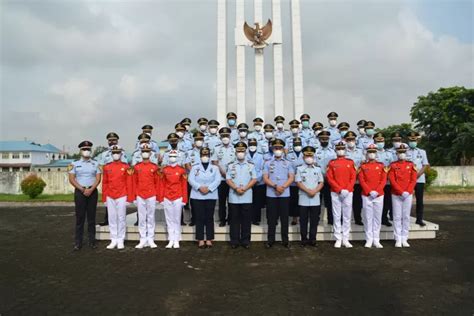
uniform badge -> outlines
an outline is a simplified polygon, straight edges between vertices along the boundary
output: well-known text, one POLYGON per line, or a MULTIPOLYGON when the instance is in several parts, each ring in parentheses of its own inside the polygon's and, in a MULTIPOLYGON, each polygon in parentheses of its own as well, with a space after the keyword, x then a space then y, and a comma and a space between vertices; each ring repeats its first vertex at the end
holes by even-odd
POLYGON ((74 167, 73 164, 69 164, 67 167, 67 171, 71 171, 73 168, 74 167))
POLYGON ((134 169, 133 168, 129 168, 128 170, 127 168, 127 172, 129 175, 133 175, 134 173, 134 169))

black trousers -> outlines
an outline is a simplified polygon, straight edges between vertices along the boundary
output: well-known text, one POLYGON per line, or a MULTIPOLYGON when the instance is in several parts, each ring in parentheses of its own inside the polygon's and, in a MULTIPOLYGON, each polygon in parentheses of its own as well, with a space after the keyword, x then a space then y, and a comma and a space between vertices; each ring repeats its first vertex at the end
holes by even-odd
POLYGON ((331 226, 333 223, 332 204, 331 195, 331 191, 330 186, 326 179, 325 180, 324 185, 321 191, 321 194, 323 198, 322 200, 327 210, 327 214, 328 222, 331 226))
POLYGON ((267 239, 269 243, 274 243, 275 241, 276 226, 279 218, 280 219, 281 229, 281 236, 282 242, 288 242, 288 233, 289 211, 290 197, 278 197, 274 198, 270 197, 267 197, 267 204, 268 230, 268 235, 267 239))
POLYGON ((226 181, 221 181, 221 183, 218 188, 219 209, 219 220, 221 223, 226 221, 230 219, 227 218, 227 203, 229 192, 229 187, 226 181))
POLYGON ((266 186, 267 185, 264 184, 260 185, 254 185, 252 188, 252 222, 261 222, 261 211, 265 204, 266 194, 266 186))
POLYGON ((300 214, 300 225, 301 241, 316 241, 317 227, 320 219, 321 207, 320 205, 316 206, 299 206, 300 214), (310 226, 309 233, 309 237, 308 234, 308 218, 309 220, 309 228, 310 226))
POLYGON ((106 206, 105 208, 104 223, 108 224, 108 210, 106 206))
POLYGON ((299 201, 299 196, 298 192, 299 190, 297 186, 290 186, 290 203, 289 216, 294 217, 298 217, 300 213, 299 210, 298 199, 299 201))
POLYGON ((230 225, 230 243, 233 245, 249 245, 251 238, 251 229, 252 207, 252 203, 238 204, 229 203, 230 225))
MULTIPOLYGON (((193 208, 191 207, 190 202, 191 185, 188 182, 187 186, 188 192, 188 202, 187 206, 190 207, 190 212, 191 216, 190 221, 191 223, 195 223, 195 212, 193 208)), ((182 220, 184 217, 185 216, 182 216, 182 220)))
POLYGON ((196 223, 196 240, 214 240, 214 215, 216 200, 205 200, 191 199, 191 206, 195 211, 196 223), (204 238, 204 230, 205 228, 206 238, 204 238))
POLYGON ((423 220, 424 202, 424 183, 416 183, 415 189, 416 205, 416 219, 417 221, 421 221, 423 220))
POLYGON ((87 217, 88 235, 89 242, 95 242, 95 238, 96 230, 95 225, 97 204, 98 198, 98 193, 97 189, 93 191, 91 195, 87 197, 79 190, 75 189, 74 196, 76 221, 75 226, 75 245, 82 245, 83 240, 84 226, 87 217))
POLYGON ((357 222, 362 222, 361 212, 362 208, 362 197, 361 195, 362 193, 360 184, 356 183, 354 186, 353 197, 353 208, 354 220, 357 222))
POLYGON ((388 215, 390 212, 390 218, 393 218, 392 211, 392 207, 391 190, 391 186, 389 185, 385 185, 384 190, 383 210, 382 213, 382 222, 384 222, 388 221, 388 215))

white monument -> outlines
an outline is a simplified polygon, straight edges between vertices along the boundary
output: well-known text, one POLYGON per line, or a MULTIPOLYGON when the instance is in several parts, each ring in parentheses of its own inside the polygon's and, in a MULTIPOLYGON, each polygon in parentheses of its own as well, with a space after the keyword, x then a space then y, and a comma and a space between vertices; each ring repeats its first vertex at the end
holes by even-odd
MULTIPOLYGON (((246 84, 245 58, 246 50, 251 51, 255 58, 255 117, 265 118, 265 111, 264 88, 265 84, 264 71, 264 49, 272 49, 273 55, 273 102, 275 115, 284 115, 283 86, 283 62, 282 45, 281 0, 272 0, 272 18, 263 18, 263 0, 254 0, 254 20, 250 26, 244 21, 244 11, 245 5, 244 0, 235 0, 236 10, 234 37, 236 52, 236 99, 237 109, 236 113, 240 121, 245 121, 246 113, 246 84)), ((217 119, 221 124, 225 122, 225 116, 228 110, 227 81, 228 62, 226 49, 227 39, 226 35, 227 29, 227 0, 217 0, 218 11, 217 16, 217 119)), ((303 85, 300 4, 300 0, 291 0, 292 66, 293 102, 293 113, 296 118, 300 116, 304 110, 303 85)))

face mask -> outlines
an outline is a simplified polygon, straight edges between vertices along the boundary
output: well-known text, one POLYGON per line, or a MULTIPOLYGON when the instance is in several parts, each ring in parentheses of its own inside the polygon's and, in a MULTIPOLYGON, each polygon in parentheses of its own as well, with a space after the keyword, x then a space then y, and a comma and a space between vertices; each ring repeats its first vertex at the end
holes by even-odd
POLYGON ((239 135, 241 138, 245 138, 247 136, 247 132, 245 131, 241 131, 240 133, 239 131, 239 135))
POLYGON ((405 160, 406 158, 406 153, 399 153, 398 156, 399 160, 405 160))
POLYGON ((292 128, 291 130, 292 134, 298 134, 299 130, 298 128, 292 128))
POLYGON ((338 120, 330 120, 328 121, 330 125, 330 126, 334 127, 335 125, 336 127, 337 121, 338 120))
POLYGON ((121 154, 112 154, 112 157, 114 161, 118 161, 121 157, 121 154))
POLYGON ((148 152, 142 152, 141 155, 143 159, 148 159, 150 157, 150 153, 148 152))
POLYGON ((262 126, 260 125, 255 125, 254 127, 255 131, 260 132, 262 128, 262 126))
POLYGON ((417 142, 415 141, 411 141, 408 143, 409 147, 413 149, 417 147, 417 142))
POLYGON ((152 133, 150 132, 146 132, 147 135, 151 137, 152 133))
POLYGON ((304 160, 306 164, 311 165, 314 163, 314 158, 312 157, 306 157, 304 160))
POLYGON ((393 142, 393 146, 396 148, 399 148, 401 144, 401 142, 393 142))
POLYGON ((204 163, 208 163, 209 161, 209 156, 202 156, 201 158, 201 162, 204 163))
POLYGON ((169 161, 172 165, 173 164, 177 162, 177 157, 169 157, 169 161))
POLYGON ((176 133, 179 138, 183 138, 184 134, 184 133, 180 131, 181 132, 176 132, 176 133))
POLYGON ((196 140, 195 142, 195 146, 199 148, 202 147, 203 143, 203 141, 201 140, 196 140))
POLYGON ((325 141, 320 141, 321 146, 323 147, 327 147, 329 143, 326 139, 325 141))
POLYGON ((273 137, 273 133, 271 132, 265 132, 265 136, 268 140, 269 139, 273 137))
POLYGON ((221 140, 224 145, 226 145, 230 143, 230 138, 226 137, 223 137, 221 140))
POLYGON ((91 151, 89 150, 85 150, 81 151, 81 153, 82 157, 87 158, 89 158, 91 155, 91 151))
POLYGON ((301 152, 302 148, 302 146, 294 146, 293 148, 295 152, 301 152))
POLYGON ((255 152, 257 150, 257 146, 249 146, 249 151, 251 152, 255 152))
POLYGON ((236 155, 239 160, 241 160, 245 159, 245 157, 246 153, 244 152, 238 152, 236 155))
POLYGON ((185 125, 186 132, 187 131, 189 131, 190 127, 189 125, 185 125))
POLYGON ((314 133, 316 137, 320 134, 321 130, 315 130, 314 133))
POLYGON ((346 135, 347 131, 343 130, 345 131, 340 131, 341 138, 342 137, 344 137, 346 135))
POLYGON ((374 135, 375 132, 374 129, 367 129, 365 130, 367 135, 370 136, 374 135))
POLYGON ((216 134, 217 133, 217 129, 215 128, 210 128, 209 131, 211 134, 216 134))
POLYGON ((347 142, 347 146, 350 148, 354 148, 355 146, 355 142, 351 141, 349 142, 347 142))
POLYGON ((345 156, 345 150, 338 150, 336 151, 337 155, 338 156, 345 156))
POLYGON ((276 125, 278 129, 283 129, 284 125, 283 123, 277 123, 276 125))
POLYGON ((385 144, 384 142, 378 142, 376 143, 377 149, 379 149, 380 150, 384 148, 385 144))
POLYGON ((308 128, 309 126, 309 121, 302 121, 302 125, 304 128, 308 128))
POLYGON ((365 135, 365 129, 363 128, 359 128, 358 130, 360 134, 361 135, 365 135))
POLYGON ((199 127, 201 131, 206 131, 207 127, 207 125, 200 125, 200 127, 199 127))
POLYGON ((229 119, 228 122, 229 127, 230 126, 234 126, 236 124, 236 120, 234 119, 229 119))
POLYGON ((375 160, 376 158, 376 153, 368 153, 367 156, 369 160, 375 160))
POLYGON ((273 152, 276 157, 281 157, 283 153, 283 151, 281 150, 277 150, 273 151, 273 152))

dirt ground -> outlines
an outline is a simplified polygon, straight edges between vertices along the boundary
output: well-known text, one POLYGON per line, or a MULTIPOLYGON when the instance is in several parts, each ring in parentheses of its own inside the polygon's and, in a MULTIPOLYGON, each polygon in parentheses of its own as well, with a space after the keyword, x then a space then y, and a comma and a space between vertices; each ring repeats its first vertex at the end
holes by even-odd
MULTIPOLYGON (((99 242, 99 248, 94 251, 85 246, 79 253, 72 253, 73 227, 73 207, 0 207, 0 315, 77 315, 123 315, 204 314, 209 315, 232 314, 240 315, 261 314, 304 315, 308 314, 381 315, 474 315, 474 291, 473 287, 474 263, 474 204, 443 205, 426 205, 426 218, 441 225, 436 240, 412 240, 410 248, 396 249, 390 241, 383 242, 385 249, 365 249, 362 242, 354 242, 354 249, 334 249, 331 242, 320 242, 318 248, 301 248, 296 244, 289 250, 278 245, 268 250, 260 243, 253 243, 250 250, 240 248, 234 251, 225 243, 217 243, 213 249, 199 250, 193 242, 183 242, 180 250, 164 250, 165 241, 158 241, 159 249, 135 250, 134 243, 127 243, 124 251, 113 251, 105 249, 107 242, 99 242)), ((96 217, 101 220, 103 209, 96 217)))

